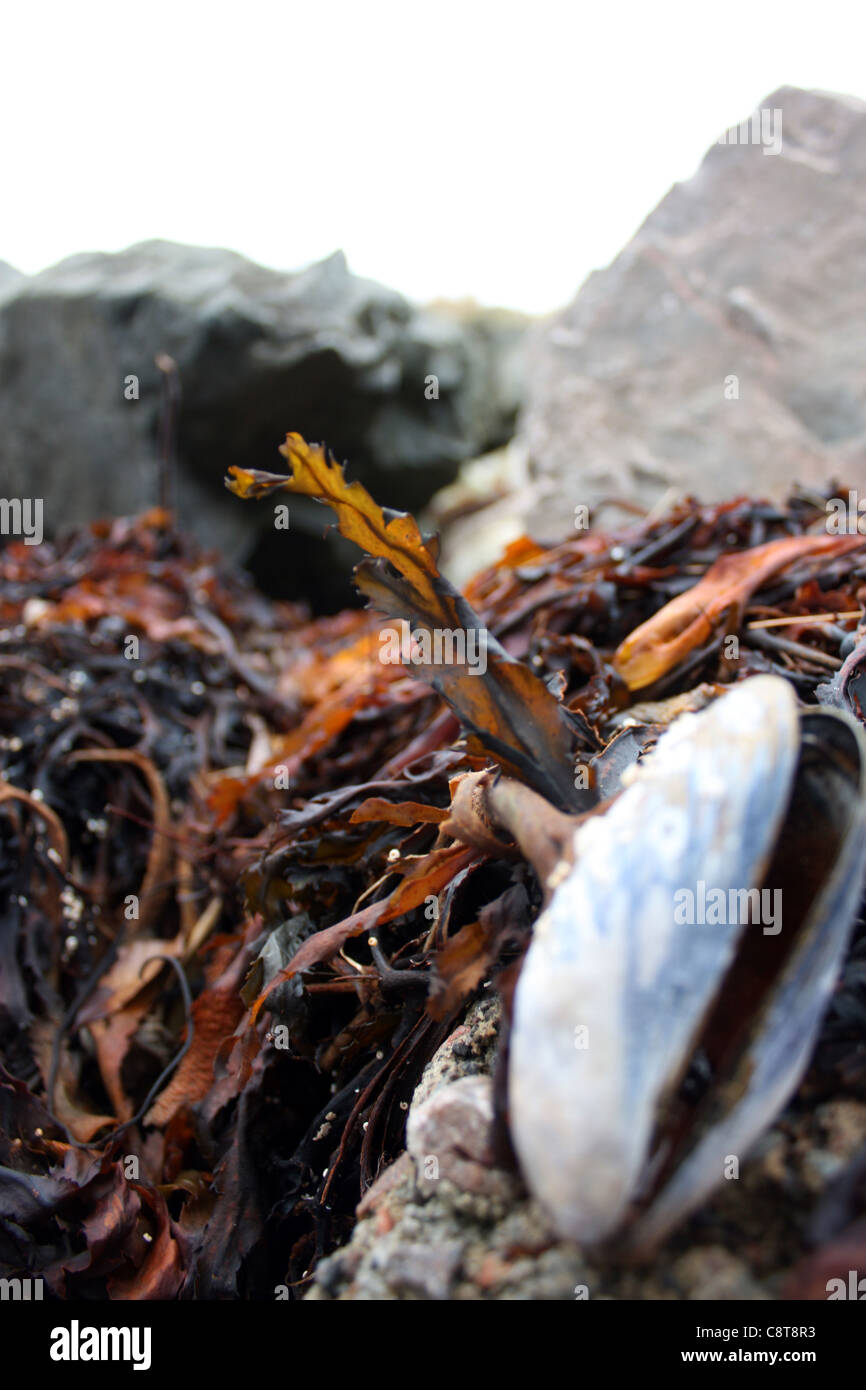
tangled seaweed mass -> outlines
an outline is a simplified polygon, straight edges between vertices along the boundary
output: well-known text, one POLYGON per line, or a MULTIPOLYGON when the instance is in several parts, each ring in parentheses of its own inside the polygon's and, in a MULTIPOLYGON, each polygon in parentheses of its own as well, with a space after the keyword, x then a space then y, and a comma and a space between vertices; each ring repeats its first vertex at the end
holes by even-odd
MULTIPOLYGON (((858 718, 859 622, 866 598, 864 538, 826 534, 822 499, 801 495, 782 508, 743 498, 717 507, 688 502, 613 534, 585 533, 549 549, 523 538, 459 594, 437 571, 437 549, 408 516, 384 512, 318 448, 290 434, 284 447, 291 476, 235 471, 232 490, 251 498, 300 491, 333 507, 340 530, 366 552, 355 577, 371 608, 313 620, 302 606, 271 601, 177 531, 167 511, 77 531, 55 544, 11 544, 0 554, 0 1049, 0 1267, 43 1278, 54 1296, 71 1299, 273 1298, 276 1284, 302 1298, 322 1257, 349 1240, 362 1194, 404 1149, 407 1109, 426 1065, 478 997, 499 995, 510 1018, 524 958, 545 902, 563 823, 589 825, 679 712, 700 709, 753 675, 781 677, 806 707, 821 701, 858 718), (486 671, 414 661, 411 668, 380 660, 382 614, 423 632, 486 629, 486 671), (521 796, 533 796, 537 815, 521 814, 521 796)), ((866 1095, 866 936, 857 924, 795 1104, 866 1095)), ((505 1039, 496 1079, 498 1163, 513 1167, 505 1039)), ((748 1030, 755 999, 746 989, 730 1000, 733 1032, 748 1030)), ((840 1214, 827 1239, 837 1239, 855 1208, 840 1214)), ((676 1124, 689 1127, 694 1113, 681 1103, 676 1124)))

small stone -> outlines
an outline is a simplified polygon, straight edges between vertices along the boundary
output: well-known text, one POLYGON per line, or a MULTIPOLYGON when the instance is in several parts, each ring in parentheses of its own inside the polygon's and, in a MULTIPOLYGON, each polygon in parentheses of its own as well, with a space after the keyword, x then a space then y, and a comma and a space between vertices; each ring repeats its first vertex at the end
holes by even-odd
POLYGON ((496 1254, 492 1252, 484 1257, 476 1278, 476 1282, 481 1289, 489 1290, 504 1282, 509 1276, 513 1268, 512 1264, 503 1260, 496 1254))
POLYGON ((407 1148, 415 1162, 419 1186, 422 1192, 431 1194, 437 1190, 441 1179, 445 1179, 461 1192, 507 1199, 519 1190, 520 1184, 516 1176, 494 1165, 492 1145, 493 1106, 491 1079, 485 1076, 465 1076, 439 1088, 419 1104, 413 1102, 407 1124, 407 1148))
POLYGON ((461 1264, 463 1249, 462 1242, 454 1240, 433 1246, 421 1243, 407 1243, 396 1245, 389 1251, 384 1273, 388 1285, 397 1293, 406 1293, 435 1301, 447 1300, 461 1264))
POLYGON ((360 1220, 376 1211, 387 1197, 394 1193, 399 1184, 412 1175, 413 1167, 409 1154, 404 1152, 395 1162, 385 1169, 367 1190, 356 1208, 356 1216, 360 1220))
POLYGON ((36 625, 40 620, 50 609, 51 605, 43 599, 36 597, 30 597, 24 604, 22 611, 23 623, 28 627, 36 625))
POLYGON ((394 1227, 396 1223, 395 1218, 387 1208, 382 1208, 377 1215, 375 1222, 375 1230, 377 1236, 382 1236, 388 1234, 394 1227))

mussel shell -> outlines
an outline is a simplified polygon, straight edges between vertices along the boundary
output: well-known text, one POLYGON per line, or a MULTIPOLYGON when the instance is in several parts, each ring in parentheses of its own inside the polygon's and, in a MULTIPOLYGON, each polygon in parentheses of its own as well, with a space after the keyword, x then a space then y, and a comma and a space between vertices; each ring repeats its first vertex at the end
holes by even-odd
MULTIPOLYGON (((743 1156, 783 1107, 806 1071, 862 900, 866 858, 866 742, 856 721, 835 711, 823 710, 802 715, 803 746, 790 813, 783 825, 777 852, 777 873, 795 878, 786 900, 792 910, 802 909, 802 921, 787 921, 785 930, 795 932, 795 942, 763 1004, 753 1017, 726 1089, 739 1099, 727 1109, 718 1103, 705 1131, 630 1234, 627 1244, 635 1250, 652 1247, 716 1186, 730 1156, 743 1156), (816 878, 814 897, 809 892, 809 879, 816 878)), ((775 949, 775 938, 765 948, 775 949)))
POLYGON ((859 901, 864 865, 862 785, 866 760, 861 732, 842 715, 799 715, 793 690, 781 677, 759 676, 743 682, 704 711, 678 719, 608 811, 585 822, 574 835, 574 862, 539 921, 517 985, 509 1057, 509 1112, 512 1135, 525 1178, 561 1234, 589 1245, 611 1240, 649 1199, 664 1169, 662 1190, 635 1228, 647 1242, 656 1239, 724 1175, 724 1155, 739 1153, 772 1121, 806 1064, 859 901), (734 1058, 724 1060, 742 1075, 720 1075, 707 1105, 710 1127, 671 1173, 670 1154, 657 1141, 660 1119, 675 1097, 714 1007, 723 1000, 745 934, 762 930, 741 922, 696 926, 675 921, 674 895, 700 881, 724 891, 760 886, 773 867, 797 782, 797 805, 809 794, 810 779, 797 776, 810 721, 837 751, 830 779, 839 814, 822 805, 821 814, 837 820, 832 859, 810 897, 811 911, 795 937, 763 938, 762 951, 777 950, 785 969, 752 1008, 758 1030, 741 1030, 734 1058))

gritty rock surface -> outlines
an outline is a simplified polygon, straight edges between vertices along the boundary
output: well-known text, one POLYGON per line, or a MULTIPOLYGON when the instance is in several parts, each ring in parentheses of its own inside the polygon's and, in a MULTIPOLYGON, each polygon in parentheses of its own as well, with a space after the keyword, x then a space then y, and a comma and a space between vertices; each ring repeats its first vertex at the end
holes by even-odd
POLYGON ((445 1041, 428 1064, 413 1095, 412 1108, 420 1106, 438 1087, 463 1076, 488 1075, 492 1071, 501 1018, 501 1003, 496 995, 482 999, 471 1006, 464 1022, 445 1041))

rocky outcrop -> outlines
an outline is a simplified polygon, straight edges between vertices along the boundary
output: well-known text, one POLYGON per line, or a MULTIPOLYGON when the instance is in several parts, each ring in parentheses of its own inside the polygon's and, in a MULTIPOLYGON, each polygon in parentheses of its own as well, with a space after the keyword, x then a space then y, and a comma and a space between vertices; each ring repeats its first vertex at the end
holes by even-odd
POLYGON ((19 271, 4 261, 0 261, 0 297, 10 293, 14 287, 24 278, 19 271))
POLYGON ((650 508, 671 488, 713 501, 745 492, 783 497, 795 482, 819 487, 837 478, 866 486, 866 105, 853 99, 784 87, 761 103, 759 120, 727 133, 726 143, 712 145, 694 178, 673 188, 610 267, 590 276, 570 305, 535 331, 529 351, 525 405, 516 444, 525 462, 526 482, 487 516, 475 515, 456 525, 448 548, 459 555, 484 530, 504 541, 523 528, 541 539, 556 539, 572 529, 575 505, 589 505, 593 524, 627 519, 627 512, 604 505, 606 498, 650 508))
POLYGON ((0 266, 0 448, 4 493, 44 498, 45 527, 137 510, 156 501, 161 376, 154 355, 166 353, 177 363, 183 393, 177 438, 179 512, 182 523, 233 558, 245 559, 275 592, 302 592, 326 585, 333 560, 321 544, 322 512, 299 503, 291 506, 291 543, 273 533, 273 511, 260 508, 258 534, 249 510, 224 493, 222 477, 230 464, 280 470, 278 446, 290 428, 316 440, 326 440, 386 505, 416 508, 453 475, 462 460, 509 437, 516 416, 518 380, 514 365, 524 326, 519 317, 415 309, 397 292, 351 274, 340 252, 296 275, 267 270, 232 252, 153 241, 115 255, 79 254, 32 278, 0 266))

